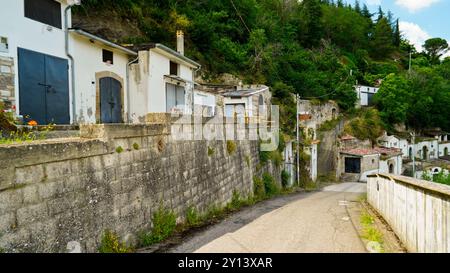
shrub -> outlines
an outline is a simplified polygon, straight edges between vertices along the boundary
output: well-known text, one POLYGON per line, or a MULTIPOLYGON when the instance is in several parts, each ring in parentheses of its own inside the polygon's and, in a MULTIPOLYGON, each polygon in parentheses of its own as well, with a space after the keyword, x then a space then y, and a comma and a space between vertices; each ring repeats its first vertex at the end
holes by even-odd
POLYGON ((235 153, 236 149, 236 143, 233 141, 227 141, 227 148, 228 154, 232 155, 233 154, 235 153))
POLYGON ((233 193, 231 202, 228 204, 227 208, 231 210, 235 210, 240 208, 242 206, 242 202, 240 194, 237 190, 234 190, 233 193))
POLYGON ((287 188, 289 185, 290 180, 291 176, 286 170, 283 170, 281 174, 281 176, 282 184, 283 188, 287 188))
POLYGON ((253 179, 254 183, 254 195, 256 199, 260 200, 265 198, 266 193, 264 184, 263 180, 255 176, 253 179))
POLYGON ((130 253, 132 249, 128 248, 127 248, 125 244, 119 241, 117 234, 107 229, 103 235, 99 249, 98 249, 100 253, 130 253))
POLYGON ((251 164, 251 160, 249 155, 246 155, 245 158, 246 163, 249 168, 251 164))
POLYGON ((196 208, 192 206, 191 206, 187 209, 186 214, 186 224, 190 227, 196 226, 200 224, 201 222, 198 212, 196 208))
POLYGON ((166 239, 171 235, 172 235, 176 227, 176 216, 174 212, 167 210, 161 205, 157 212, 155 212, 152 219, 153 225, 152 231, 148 234, 141 234, 141 244, 144 246, 148 246, 153 244, 158 243, 166 239))
POLYGON ((267 197, 270 197, 279 193, 279 189, 273 177, 268 173, 264 173, 262 178, 264 183, 265 192, 267 197))
POLYGON ((264 164, 267 163, 270 159, 270 152, 264 151, 260 151, 259 155, 260 159, 260 162, 264 164))

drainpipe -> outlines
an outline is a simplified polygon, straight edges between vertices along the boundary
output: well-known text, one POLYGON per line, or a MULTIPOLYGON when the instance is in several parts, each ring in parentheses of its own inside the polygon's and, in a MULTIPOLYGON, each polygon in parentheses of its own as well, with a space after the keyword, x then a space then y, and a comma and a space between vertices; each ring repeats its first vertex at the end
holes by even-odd
POLYGON ((75 86, 75 65, 73 56, 70 54, 69 49, 69 31, 68 18, 68 14, 72 7, 78 4, 71 4, 66 7, 64 11, 65 37, 65 49, 67 57, 70 59, 71 67, 71 82, 72 104, 72 110, 73 124, 77 124, 76 107, 75 86))
POLYGON ((130 98, 130 68, 131 64, 132 64, 139 60, 139 56, 127 63, 126 71, 126 75, 127 99, 127 123, 131 123, 131 114, 130 109, 131 105, 130 98))

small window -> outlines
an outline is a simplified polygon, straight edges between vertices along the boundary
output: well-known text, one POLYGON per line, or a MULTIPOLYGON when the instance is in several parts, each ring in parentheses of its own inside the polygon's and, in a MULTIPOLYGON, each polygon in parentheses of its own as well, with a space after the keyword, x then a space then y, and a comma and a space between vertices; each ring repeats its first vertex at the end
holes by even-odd
POLYGON ((62 15, 61 4, 53 0, 25 0, 24 3, 25 13, 25 17, 61 29, 62 27, 62 15))
POLYGON ((7 37, 1 37, 0 35, 0 52, 8 53, 9 50, 8 39, 7 37))
POLYGON ((170 61, 170 75, 174 75, 178 76, 179 73, 178 72, 179 65, 177 63, 170 61))
POLYGON ((103 49, 103 62, 109 64, 113 64, 113 52, 108 50, 103 49))

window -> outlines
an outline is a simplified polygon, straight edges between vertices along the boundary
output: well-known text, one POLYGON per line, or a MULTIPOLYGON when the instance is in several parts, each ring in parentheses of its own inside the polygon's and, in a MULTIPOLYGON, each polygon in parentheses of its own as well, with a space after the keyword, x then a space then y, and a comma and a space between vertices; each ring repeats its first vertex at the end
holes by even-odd
POLYGON ((61 29, 62 25, 61 4, 53 0, 24 0, 25 13, 25 17, 61 29))
POLYGON ((0 35, 0 52, 8 53, 9 50, 8 39, 7 37, 1 37, 0 35))
POLYGON ((166 86, 166 110, 169 114, 175 111, 182 111, 184 110, 185 102, 185 90, 183 86, 174 85, 174 84, 167 83, 166 86))
POLYGON ((357 174, 361 172, 361 159, 359 158, 345 158, 345 171, 346 173, 350 173, 357 174))
POLYGON ((179 73, 178 72, 179 65, 177 63, 170 61, 170 75, 174 75, 178 76, 179 73))
POLYGON ((108 50, 103 49, 103 62, 109 64, 113 64, 113 52, 108 50))

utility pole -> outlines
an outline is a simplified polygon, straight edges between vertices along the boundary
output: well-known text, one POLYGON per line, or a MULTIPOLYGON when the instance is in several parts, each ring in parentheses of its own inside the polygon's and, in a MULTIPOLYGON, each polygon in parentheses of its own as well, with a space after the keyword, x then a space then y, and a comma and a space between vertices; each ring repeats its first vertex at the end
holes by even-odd
POLYGON ((297 185, 300 186, 300 148, 299 150, 300 142, 299 121, 299 107, 300 97, 297 93, 296 95, 296 125, 297 143, 296 149, 297 155, 297 185))
POLYGON ((408 68, 409 75, 411 73, 412 61, 412 49, 410 49, 409 56, 409 70, 408 68))
POLYGON ((412 137, 412 146, 413 144, 412 151, 413 168, 412 173, 413 171, 413 178, 416 178, 416 173, 415 156, 416 152, 415 151, 415 132, 412 132, 410 133, 412 137))

